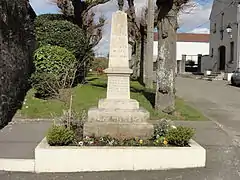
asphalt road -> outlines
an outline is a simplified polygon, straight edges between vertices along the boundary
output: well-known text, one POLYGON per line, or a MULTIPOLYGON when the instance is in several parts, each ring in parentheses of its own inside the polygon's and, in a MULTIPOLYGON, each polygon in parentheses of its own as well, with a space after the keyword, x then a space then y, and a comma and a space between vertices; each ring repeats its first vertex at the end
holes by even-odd
POLYGON ((198 80, 187 78, 177 78, 176 83, 177 95, 181 97, 186 100, 204 113, 207 117, 223 126, 229 133, 237 137, 240 137, 240 88, 229 85, 226 81, 214 81, 198 80))

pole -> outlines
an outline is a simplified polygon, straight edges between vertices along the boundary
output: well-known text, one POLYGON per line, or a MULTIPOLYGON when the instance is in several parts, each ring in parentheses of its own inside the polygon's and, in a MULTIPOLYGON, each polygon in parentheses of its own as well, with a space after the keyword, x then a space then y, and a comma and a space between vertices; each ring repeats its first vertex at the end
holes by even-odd
POLYGON ((237 45, 237 68, 240 68, 240 4, 238 4, 237 9, 237 26, 238 30, 237 45))
POLYGON ((146 72, 146 77, 145 86, 148 88, 153 88, 153 50, 154 32, 154 1, 152 0, 148 0, 148 7, 147 24, 147 41, 146 54, 145 58, 146 57, 145 61, 146 65, 145 67, 147 68, 145 72, 146 72))

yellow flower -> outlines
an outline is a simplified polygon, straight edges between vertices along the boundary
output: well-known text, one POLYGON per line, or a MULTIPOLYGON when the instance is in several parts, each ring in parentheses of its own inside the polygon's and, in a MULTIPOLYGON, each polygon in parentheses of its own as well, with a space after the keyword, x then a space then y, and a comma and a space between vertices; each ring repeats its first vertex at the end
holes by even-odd
POLYGON ((138 141, 140 142, 138 143, 143 144, 143 140, 142 139, 138 141))
POLYGON ((165 144, 163 145, 165 145, 169 144, 168 143, 165 139, 163 143, 165 144))

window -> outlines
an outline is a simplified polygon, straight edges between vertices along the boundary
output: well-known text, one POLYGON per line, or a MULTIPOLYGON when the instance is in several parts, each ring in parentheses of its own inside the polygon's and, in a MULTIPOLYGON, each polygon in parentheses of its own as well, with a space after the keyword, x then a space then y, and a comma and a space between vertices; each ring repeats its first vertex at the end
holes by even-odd
POLYGON ((212 49, 211 47, 211 52, 210 56, 213 57, 214 51, 213 47, 212 49))
POLYGON ((233 63, 234 59, 234 42, 230 42, 230 61, 228 62, 233 63))
POLYGON ((213 33, 216 33, 216 23, 214 23, 213 28, 213 33))
POLYGON ((221 40, 223 40, 223 36, 224 30, 223 24, 224 18, 223 20, 224 16, 224 13, 222 13, 221 16, 221 27, 220 32, 221 40))

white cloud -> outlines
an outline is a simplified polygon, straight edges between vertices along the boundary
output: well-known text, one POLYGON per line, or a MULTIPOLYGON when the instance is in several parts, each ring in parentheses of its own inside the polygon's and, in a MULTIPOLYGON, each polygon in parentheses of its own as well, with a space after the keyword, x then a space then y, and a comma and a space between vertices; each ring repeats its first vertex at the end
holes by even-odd
POLYGON ((212 3, 208 2, 210 3, 202 4, 196 3, 196 5, 195 7, 191 7, 185 10, 185 14, 183 11, 180 15, 179 18, 179 24, 181 29, 188 32, 188 31, 192 31, 193 29, 200 28, 208 28, 209 24, 209 18, 212 6, 212 3), (187 11, 189 13, 186 13, 187 11))
POLYGON ((188 32, 194 33, 207 34, 211 33, 210 32, 209 28, 197 28, 191 31, 188 32))

